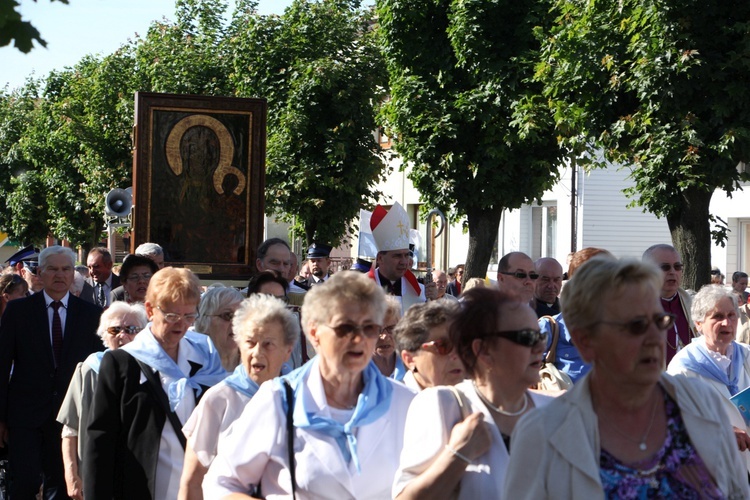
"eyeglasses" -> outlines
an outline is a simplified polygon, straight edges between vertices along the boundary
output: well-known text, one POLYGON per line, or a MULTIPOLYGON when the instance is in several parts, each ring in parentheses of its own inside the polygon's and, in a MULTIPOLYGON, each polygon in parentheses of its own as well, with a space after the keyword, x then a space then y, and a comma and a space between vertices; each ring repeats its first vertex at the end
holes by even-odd
POLYGON ((646 317, 642 317, 626 322, 600 321, 596 323, 608 324, 621 327, 628 331, 632 335, 636 336, 644 334, 648 329, 651 323, 653 322, 659 330, 666 330, 672 327, 674 324, 676 317, 675 315, 667 313, 656 313, 650 318, 646 317))
POLYGON ((223 312, 225 313, 217 314, 212 314, 207 316, 214 317, 218 317, 225 321, 230 322, 232 321, 234 316, 234 312, 223 312))
POLYGON ((505 272, 501 271, 498 273, 506 275, 513 276, 517 279, 524 280, 528 277, 532 280, 537 280, 540 275, 533 271, 528 273, 518 271, 516 272, 505 272))
POLYGON ((37 275, 38 266, 38 262, 34 262, 24 261, 24 266, 31 274, 36 275, 37 275))
POLYGON ((167 313, 162 310, 159 306, 155 307, 163 314, 166 322, 171 324, 176 323, 183 319, 189 324, 191 325, 195 323, 199 316, 199 314, 195 313, 182 314, 172 313, 167 313))
POLYGON ((384 327, 383 327, 381 331, 381 335, 387 334, 392 336, 396 326, 397 325, 390 325, 392 326, 384 327))
POLYGON ((672 268, 677 272, 681 272, 684 268, 684 264, 680 263, 676 263, 672 265, 668 263, 664 263, 659 265, 659 266, 663 272, 669 272, 672 268))
POLYGON ((424 343, 421 345, 421 349, 431 352, 433 352, 441 356, 444 356, 449 354, 453 351, 454 347, 453 343, 447 338, 439 339, 424 343))
POLYGON ((514 330, 494 332, 488 334, 485 336, 497 336, 508 339, 514 343, 527 347, 532 347, 543 341, 546 344, 548 333, 545 331, 530 329, 522 329, 520 330, 514 330))
POLYGON ((153 275, 151 274, 153 273, 145 273, 143 274, 130 274, 125 280, 125 281, 134 283, 142 280, 145 281, 149 281, 153 275))
POLYGON ((351 336, 357 332, 361 332, 363 336, 370 338, 374 338, 378 337, 383 329, 382 325, 376 324, 355 325, 348 323, 344 323, 336 326, 327 325, 323 324, 322 326, 326 326, 334 331, 337 337, 342 338, 351 336))
POLYGON ((111 326, 106 329, 106 332, 111 335, 115 336, 121 332, 131 335, 134 335, 139 332, 141 328, 134 326, 127 326, 123 325, 121 326, 111 326))

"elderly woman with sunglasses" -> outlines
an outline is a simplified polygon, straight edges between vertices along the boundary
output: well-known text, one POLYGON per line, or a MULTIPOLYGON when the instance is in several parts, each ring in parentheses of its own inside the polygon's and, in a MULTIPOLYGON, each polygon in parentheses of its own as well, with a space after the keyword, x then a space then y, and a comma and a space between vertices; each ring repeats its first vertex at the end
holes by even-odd
POLYGON ((394 329, 394 336, 398 346, 403 363, 408 371, 402 380, 406 386, 418 392, 426 388, 441 385, 454 385, 464 380, 466 373, 462 362, 453 346, 448 334, 451 326, 460 308, 456 302, 444 301, 432 301, 410 307, 394 329))
POLYGON ((700 379, 708 384, 720 396, 734 431, 739 449, 750 472, 750 436, 748 436, 748 427, 737 406, 729 399, 750 386, 750 346, 735 341, 739 313, 736 292, 717 285, 706 285, 692 298, 691 316, 701 335, 677 353, 668 366, 667 372, 671 374, 682 374, 700 379))
POLYGON ((552 398, 528 389, 538 381, 546 339, 545 334, 539 331, 534 311, 525 300, 495 289, 478 288, 467 291, 450 330, 450 338, 466 368, 469 378, 454 387, 435 387, 426 389, 416 396, 409 410, 405 430, 405 442, 392 491, 394 498, 446 498, 451 493, 460 499, 499 498, 512 445, 509 437, 518 419, 534 408, 547 404, 552 398))
POLYGON ((205 498, 245 498, 262 495, 268 498, 390 498, 390 487, 403 441, 403 424, 413 393, 401 384, 383 376, 371 360, 376 342, 381 331, 385 312, 384 292, 375 281, 360 273, 341 272, 307 292, 302 311, 303 328, 319 354, 298 370, 263 385, 231 428, 231 438, 220 441, 218 453, 203 483, 205 498))
POLYGON ((132 305, 122 302, 115 302, 102 313, 97 333, 102 339, 106 351, 93 353, 82 363, 77 366, 57 417, 58 421, 63 424, 62 441, 62 451, 68 497, 75 499, 83 499, 81 478, 79 472, 79 462, 81 458, 81 451, 86 440, 88 419, 101 361, 105 352, 117 349, 131 342, 137 333, 146 327, 148 321, 144 307, 139 304, 132 305))
POLYGON ((216 454, 218 443, 232 423, 236 420, 263 383, 280 375, 283 363, 288 358, 295 343, 299 337, 300 329, 297 317, 287 309, 283 302, 267 295, 256 294, 239 304, 232 321, 232 325, 241 355, 241 362, 230 376, 220 383, 208 390, 183 428, 188 440, 179 498, 197 500, 203 498, 201 486, 203 478, 216 454))
POLYGON ((243 299, 242 294, 234 288, 221 285, 213 288, 204 293, 199 304, 199 316, 193 327, 194 331, 208 335, 219 352, 224 369, 231 372, 238 366, 240 359, 240 352, 234 338, 233 331, 233 316, 243 299))
POLYGON ((563 289, 561 302, 569 331, 584 360, 592 364, 589 373, 570 390, 547 406, 529 414, 519 422, 513 434, 514 449, 506 476, 503 496, 516 499, 569 498, 750 498, 746 471, 719 396, 702 382, 682 376, 671 376, 663 372, 666 332, 674 323, 674 316, 664 312, 660 299, 663 276, 657 267, 640 261, 598 257, 585 263, 563 289))
POLYGON ((88 437, 82 452, 84 468, 84 493, 89 498, 125 499, 144 498, 173 499, 177 497, 184 457, 185 439, 181 428, 206 390, 227 376, 215 347, 208 336, 187 331, 196 319, 201 290, 199 279, 187 269, 164 268, 152 277, 146 296, 145 309, 151 322, 134 340, 120 349, 106 353, 102 360, 88 426, 88 437))

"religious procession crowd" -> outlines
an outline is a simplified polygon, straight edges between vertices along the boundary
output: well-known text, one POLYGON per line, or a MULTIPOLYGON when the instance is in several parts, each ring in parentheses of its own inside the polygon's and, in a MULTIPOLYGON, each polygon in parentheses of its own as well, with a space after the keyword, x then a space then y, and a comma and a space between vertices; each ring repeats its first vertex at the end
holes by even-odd
POLYGON ((680 287, 685 264, 673 246, 658 243, 645 250, 642 259, 617 259, 604 249, 586 248, 572 255, 566 273, 554 258, 533 260, 519 251, 500 258, 496 283, 462 280, 463 265, 421 283, 411 271, 407 213, 396 203, 389 211, 378 205, 369 222, 378 251, 376 261, 331 274, 330 246, 316 243, 307 250, 308 279, 295 279, 296 260, 285 241, 273 237, 257 248, 257 270, 244 293, 232 287, 212 286, 205 290, 191 270, 166 266, 158 244, 141 245, 114 274, 112 257, 104 247, 90 251, 86 268, 76 269, 74 252, 61 246, 21 250, 0 277, 0 445, 8 455, 3 491, 10 499, 57 498, 96 499, 367 498, 750 498, 750 457, 745 389, 750 388, 750 346, 736 339, 739 322, 747 323, 747 274, 735 272, 735 286, 707 285, 692 295, 680 287))

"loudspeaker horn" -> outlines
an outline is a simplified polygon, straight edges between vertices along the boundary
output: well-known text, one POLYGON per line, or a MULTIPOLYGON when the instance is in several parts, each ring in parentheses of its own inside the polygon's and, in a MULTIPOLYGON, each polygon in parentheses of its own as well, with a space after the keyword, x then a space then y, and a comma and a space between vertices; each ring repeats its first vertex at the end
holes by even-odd
POLYGON ((106 195, 105 202, 105 214, 109 216, 124 218, 129 215, 132 207, 132 196, 125 190, 118 188, 114 188, 106 195))

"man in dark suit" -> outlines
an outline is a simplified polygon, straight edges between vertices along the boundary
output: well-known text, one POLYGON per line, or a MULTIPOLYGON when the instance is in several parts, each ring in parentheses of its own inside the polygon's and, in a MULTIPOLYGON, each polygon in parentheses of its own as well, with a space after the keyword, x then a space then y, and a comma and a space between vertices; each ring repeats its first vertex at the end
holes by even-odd
POLYGON ((452 281, 449 282, 446 288, 446 293, 447 293, 455 297, 460 297, 461 289, 465 266, 464 264, 460 264, 455 267, 454 276, 451 276, 452 281))
POLYGON ((55 419, 77 363, 81 362, 90 354, 103 348, 101 340, 96 333, 102 310, 75 297, 68 292, 74 275, 75 254, 68 248, 53 246, 41 251, 38 272, 43 283, 43 292, 8 303, 0 325, 0 447, 9 443, 9 461, 13 478, 10 497, 20 499, 34 498, 43 483, 45 498, 67 498, 61 451, 61 426, 55 419))
POLYGON ((106 309, 111 303, 110 292, 121 285, 119 277, 112 272, 113 260, 109 251, 103 247, 96 247, 89 252, 87 259, 87 265, 91 276, 87 278, 83 289, 79 297, 106 309))

